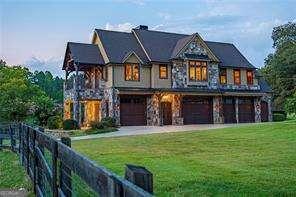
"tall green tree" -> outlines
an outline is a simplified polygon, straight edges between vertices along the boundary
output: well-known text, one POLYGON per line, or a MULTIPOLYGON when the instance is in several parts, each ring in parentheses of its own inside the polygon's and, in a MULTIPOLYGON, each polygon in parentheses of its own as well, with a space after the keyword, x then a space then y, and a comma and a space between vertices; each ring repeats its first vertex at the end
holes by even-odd
POLYGON ((276 109, 283 109, 285 103, 287 98, 292 96, 296 90, 296 23, 290 23, 285 24, 274 28, 272 33, 273 45, 275 52, 269 55, 265 60, 265 66, 261 70, 263 75, 268 82, 271 86, 274 92, 274 104, 276 109))
POLYGON ((30 73, 28 69, 17 66, 6 66, 2 64, 0 67, 0 122, 20 121, 24 121, 30 117, 32 117, 37 121, 34 123, 38 124, 43 125, 54 110, 53 105, 54 107, 53 100, 49 97, 48 97, 44 91, 42 91, 40 87, 32 83, 30 79, 30 73))

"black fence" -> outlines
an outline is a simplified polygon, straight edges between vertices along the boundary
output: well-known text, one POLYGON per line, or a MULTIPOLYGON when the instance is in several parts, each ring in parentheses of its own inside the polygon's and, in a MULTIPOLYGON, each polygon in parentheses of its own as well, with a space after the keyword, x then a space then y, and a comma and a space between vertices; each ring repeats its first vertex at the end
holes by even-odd
POLYGON ((153 190, 153 185, 152 174, 143 167, 131 165, 126 166, 125 178, 121 178, 104 167, 97 164, 71 149, 71 142, 70 138, 62 138, 60 141, 44 133, 44 129, 39 127, 35 127, 23 124, 0 125, 0 149, 7 148, 19 154, 21 164, 24 166, 33 184, 34 193, 38 196, 89 196, 130 196, 134 197, 141 196, 152 196, 153 190))

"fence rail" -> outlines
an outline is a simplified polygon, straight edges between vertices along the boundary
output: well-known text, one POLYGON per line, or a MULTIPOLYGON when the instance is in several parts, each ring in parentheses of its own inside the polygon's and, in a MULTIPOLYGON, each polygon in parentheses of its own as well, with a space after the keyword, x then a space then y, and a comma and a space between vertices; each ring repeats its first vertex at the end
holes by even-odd
POLYGON ((30 126, 25 124, 12 124, 8 125, 0 125, 0 150, 3 148, 9 148, 14 152, 19 154, 20 162, 25 168, 28 175, 32 181, 34 190, 36 196, 87 196, 122 196, 126 197, 130 196, 134 197, 141 196, 152 196, 153 190, 153 185, 152 174, 143 167, 130 165, 126 166, 125 178, 121 178, 104 167, 97 164, 80 154, 71 148, 71 142, 70 138, 63 138, 59 141, 45 133, 43 128, 30 126))

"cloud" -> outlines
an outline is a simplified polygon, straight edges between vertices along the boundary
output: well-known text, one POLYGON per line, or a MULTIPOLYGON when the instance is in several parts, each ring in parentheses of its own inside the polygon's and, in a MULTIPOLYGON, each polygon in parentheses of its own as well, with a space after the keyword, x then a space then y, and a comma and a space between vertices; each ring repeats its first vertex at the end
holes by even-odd
POLYGON ((159 12, 158 15, 159 17, 165 20, 170 20, 171 18, 171 14, 170 14, 166 12, 159 12))
POLYGON ((119 24, 111 24, 108 22, 107 24, 106 22, 105 29, 108 30, 121 31, 126 32, 130 32, 132 28, 133 28, 136 26, 128 22, 123 23, 119 24))
POLYGON ((63 58, 61 57, 54 57, 47 59, 42 59, 34 56, 25 61, 24 65, 29 68, 30 71, 49 71, 55 76, 63 76, 62 66, 63 58))

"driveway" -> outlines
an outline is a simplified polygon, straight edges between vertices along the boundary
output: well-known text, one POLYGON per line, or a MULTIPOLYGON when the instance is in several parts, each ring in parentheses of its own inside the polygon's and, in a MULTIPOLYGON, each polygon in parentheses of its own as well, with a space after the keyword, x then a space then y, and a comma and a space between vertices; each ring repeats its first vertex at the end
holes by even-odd
POLYGON ((90 139, 106 137, 117 137, 121 136, 140 135, 158 133, 183 132, 181 131, 196 131, 207 130, 223 128, 233 127, 250 124, 255 124, 253 123, 243 123, 239 124, 209 124, 193 125, 189 125, 175 126, 171 125, 165 126, 126 126, 120 127, 118 131, 114 132, 107 133, 101 134, 97 134, 84 136, 74 137, 70 138, 73 140, 77 140, 90 139))

